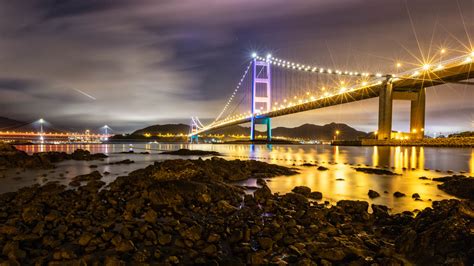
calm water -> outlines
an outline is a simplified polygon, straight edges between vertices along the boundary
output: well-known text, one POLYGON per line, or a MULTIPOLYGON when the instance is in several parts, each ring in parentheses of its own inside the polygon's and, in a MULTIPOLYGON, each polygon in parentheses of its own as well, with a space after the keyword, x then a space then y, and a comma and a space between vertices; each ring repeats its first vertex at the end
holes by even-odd
MULTIPOLYGON (((136 169, 142 168, 154 162, 179 157, 157 154, 163 150, 172 150, 184 148, 219 151, 227 159, 254 159, 287 166, 295 166, 301 173, 294 176, 273 178, 268 184, 273 192, 285 193, 290 191, 294 186, 303 185, 310 187, 313 191, 323 192, 323 199, 333 203, 341 199, 364 200, 374 203, 387 205, 395 212, 425 208, 432 205, 428 199, 437 200, 452 197, 437 188, 437 183, 429 180, 420 180, 419 176, 435 177, 448 175, 447 170, 474 175, 474 149, 468 148, 395 147, 335 147, 327 145, 224 145, 190 144, 133 144, 133 148, 136 152, 149 151, 150 155, 132 154, 119 154, 130 149, 129 144, 93 144, 89 145, 44 145, 18 146, 18 148, 30 153, 42 151, 59 151, 72 152, 77 148, 87 149, 94 153, 101 152, 111 156, 103 161, 66 161, 59 164, 56 170, 28 170, 24 171, 10 170, 0 175, 4 175, 0 192, 14 191, 23 186, 51 181, 59 181, 67 185, 74 176, 91 172, 90 165, 98 165, 97 170, 111 172, 102 180, 109 182, 136 169), (356 165, 387 168, 401 175, 393 176, 383 176, 361 173, 353 169, 356 165), (319 171, 314 167, 299 167, 304 162, 317 163, 329 168, 329 171, 319 171), (108 163, 126 159, 134 160, 135 164, 110 166, 108 163), (370 188, 382 194, 380 198, 370 200, 366 194, 370 188), (392 193, 398 190, 408 195, 404 198, 393 198, 392 193), (419 193, 424 201, 414 201, 410 196, 414 193, 419 193)), ((242 185, 255 186, 255 180, 247 180, 242 185)))

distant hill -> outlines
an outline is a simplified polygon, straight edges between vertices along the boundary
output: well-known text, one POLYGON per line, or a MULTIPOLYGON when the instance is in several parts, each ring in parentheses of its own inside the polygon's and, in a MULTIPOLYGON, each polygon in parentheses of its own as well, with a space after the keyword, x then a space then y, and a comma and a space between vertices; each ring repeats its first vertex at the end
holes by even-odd
POLYGON ((340 131, 339 132, 338 138, 346 140, 355 140, 368 135, 367 133, 357 130, 345 124, 339 123, 332 123, 321 126, 312 124, 305 124, 298 127, 293 128, 279 127, 273 129, 271 133, 275 136, 281 136, 295 138, 308 139, 329 140, 333 139, 336 131, 340 131))
MULTIPOLYGON (((305 139, 332 140, 336 131, 341 132, 337 138, 347 140, 355 140, 362 137, 367 137, 367 133, 355 129, 345 124, 333 123, 322 125, 306 124, 294 128, 280 127, 272 129, 272 135, 275 136, 296 138, 305 139)), ((171 133, 169 134, 189 134, 189 126, 184 124, 166 124, 164 125, 156 125, 135 131, 130 135, 142 135, 149 132, 151 135, 171 133)), ((234 135, 248 135, 250 128, 236 125, 238 126, 231 126, 226 128, 215 130, 209 133, 215 134, 234 135)), ((263 132, 257 131, 257 134, 266 134, 263 132)))
POLYGON ((155 134, 188 134, 190 129, 189 130, 189 125, 183 124, 165 124, 163 125, 155 125, 140 129, 132 133, 132 135, 142 135, 146 133, 155 134))
POLYGON ((0 117, 0 130, 13 130, 19 127, 23 126, 28 123, 20 121, 15 120, 4 117, 0 117))

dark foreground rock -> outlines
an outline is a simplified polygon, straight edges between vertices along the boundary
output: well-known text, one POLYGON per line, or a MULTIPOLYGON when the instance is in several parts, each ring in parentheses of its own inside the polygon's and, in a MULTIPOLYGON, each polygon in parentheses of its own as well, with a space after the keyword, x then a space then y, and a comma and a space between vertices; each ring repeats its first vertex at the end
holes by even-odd
POLYGON ((445 200, 438 202, 433 202, 433 208, 427 208, 418 214, 402 231, 396 242, 397 251, 406 254, 414 262, 421 265, 473 265, 474 261, 474 236, 473 232, 474 224, 474 203, 471 201, 445 200))
POLYGON ((368 193, 369 198, 373 199, 374 198, 380 197, 380 195, 377 191, 371 190, 369 190, 368 193))
POLYGON ((353 168, 357 171, 369 174, 387 175, 397 175, 397 174, 389 170, 383 169, 372 168, 360 167, 355 167, 357 168, 353 168))
POLYGON ((188 156, 220 156, 220 153, 213 151, 194 150, 184 149, 180 149, 175 151, 170 151, 162 152, 161 154, 171 155, 188 156))
POLYGON ((45 169, 54 168, 53 164, 59 162, 67 160, 85 160, 89 161, 102 159, 108 157, 102 153, 92 154, 88 151, 80 149, 76 150, 72 153, 68 154, 64 152, 50 152, 34 153, 33 155, 29 155, 25 152, 17 149, 13 146, 5 144, 0 144, 0 169, 15 168, 43 168, 45 169))
POLYGON ((452 175, 454 176, 449 176, 437 178, 433 178, 433 181, 442 182, 444 183, 438 185, 438 188, 444 191, 449 194, 453 195, 459 198, 474 200, 474 177, 468 177, 461 175, 452 175))
MULTIPOLYGON (((215 158, 208 160, 176 160, 161 162, 118 178, 104 189, 100 189, 104 184, 96 172, 75 179, 88 183, 74 190, 69 190, 57 183, 28 187, 15 192, 0 195, 0 262, 9 265, 44 265, 139 265, 147 263, 155 265, 184 264, 223 265, 265 264, 332 265, 401 265, 407 262, 430 263, 472 264, 473 235, 471 231, 474 208, 468 203, 455 200, 437 202, 416 217, 405 213, 390 215, 386 206, 372 205, 373 214, 368 213, 368 203, 363 201, 339 201, 336 206, 327 207, 323 204, 308 201, 303 194, 291 192, 285 195, 273 194, 265 184, 255 192, 255 197, 244 195, 242 190, 226 182, 248 175, 261 175, 270 176, 293 170, 251 161, 226 161, 215 158), (253 169, 238 172, 236 167, 253 169)), ((307 195, 307 188, 295 189, 307 195)))

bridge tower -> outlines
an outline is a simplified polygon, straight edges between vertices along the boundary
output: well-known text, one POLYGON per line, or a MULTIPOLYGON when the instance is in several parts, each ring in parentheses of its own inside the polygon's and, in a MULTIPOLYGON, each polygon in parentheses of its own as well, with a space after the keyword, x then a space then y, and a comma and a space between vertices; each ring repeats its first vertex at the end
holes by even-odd
POLYGON ((425 115, 426 88, 412 89, 394 89, 391 81, 389 78, 385 84, 379 95, 379 110, 378 133, 377 138, 380 140, 387 140, 391 139, 392 127, 392 122, 393 100, 407 100, 411 101, 410 116, 410 133, 412 139, 424 139, 425 115))
POLYGON ((271 118, 258 115, 262 112, 267 112, 271 110, 271 80, 270 61, 271 55, 267 55, 267 60, 263 60, 260 58, 255 56, 253 60, 252 71, 252 90, 251 113, 251 125, 250 140, 254 141, 256 137, 255 134, 256 125, 261 124, 266 125, 267 129, 267 141, 271 141, 271 118))

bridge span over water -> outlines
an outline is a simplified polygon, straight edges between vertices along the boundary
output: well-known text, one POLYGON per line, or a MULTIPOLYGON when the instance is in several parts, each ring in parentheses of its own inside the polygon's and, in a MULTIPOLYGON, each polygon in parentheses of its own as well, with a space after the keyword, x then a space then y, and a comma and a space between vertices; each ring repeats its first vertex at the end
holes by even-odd
POLYGON ((394 100, 405 100, 411 102, 410 119, 410 137, 416 139, 424 138, 425 122, 426 90, 435 86, 450 83, 474 85, 468 80, 474 77, 474 51, 463 55, 446 60, 440 60, 435 64, 427 64, 396 74, 386 74, 350 71, 342 71, 334 69, 310 66, 276 58, 271 55, 264 57, 254 54, 252 59, 222 111, 214 121, 208 125, 203 125, 197 117, 192 118, 190 137, 191 141, 197 141, 198 135, 235 125, 246 123, 251 123, 250 139, 255 140, 255 128, 257 124, 264 124, 267 128, 267 140, 271 140, 271 119, 301 112, 354 102, 379 97, 378 124, 377 139, 384 140, 392 138, 392 109, 394 100), (244 95, 238 104, 244 105, 249 111, 238 114, 234 114, 229 111, 239 92, 244 95), (317 85, 321 80, 321 76, 337 77, 338 84, 332 88, 317 85), (306 75, 301 80, 286 77, 287 73, 306 75), (230 113, 226 118, 222 115, 226 113, 230 113), (279 91, 275 93, 275 84, 279 91), (314 92, 316 86, 320 88, 314 92))

